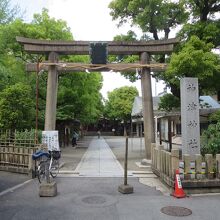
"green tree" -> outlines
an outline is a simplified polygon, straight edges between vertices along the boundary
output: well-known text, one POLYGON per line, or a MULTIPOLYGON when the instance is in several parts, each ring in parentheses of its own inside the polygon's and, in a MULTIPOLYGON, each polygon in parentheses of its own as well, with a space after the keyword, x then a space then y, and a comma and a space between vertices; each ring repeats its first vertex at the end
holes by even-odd
POLYGON ((220 122, 216 123, 218 124, 213 124, 209 125, 208 129, 204 131, 203 131, 201 139, 201 152, 203 155, 206 154, 212 154, 214 155, 220 153, 220 122))
POLYGON ((203 0, 199 1, 195 0, 185 0, 185 8, 190 12, 191 18, 194 22, 187 22, 183 27, 179 34, 179 36, 183 37, 188 40, 194 35, 195 35, 200 38, 199 39, 204 41, 208 43, 211 42, 216 48, 220 43, 219 35, 220 33, 220 20, 216 18, 218 17, 216 16, 220 11, 220 1, 218 0, 212 0, 214 1, 207 0, 203 0))
POLYGON ((165 96, 160 97, 159 109, 163 110, 168 111, 168 112, 173 110, 175 108, 179 108, 180 106, 180 99, 175 96, 172 94, 168 93, 168 94, 163 95, 165 96))
POLYGON ((206 21, 210 18, 216 15, 220 10, 220 1, 218 0, 185 0, 185 4, 186 8, 190 11, 190 13, 193 17, 195 20, 206 21))
POLYGON ((215 92, 219 89, 220 69, 219 56, 212 53, 211 51, 214 46, 210 43, 208 44, 202 41, 197 37, 193 36, 182 48, 179 52, 172 54, 171 58, 170 63, 166 72, 164 75, 164 79, 171 88, 172 93, 179 97, 179 82, 180 78, 185 77, 198 77, 199 80, 200 90, 201 93, 210 92, 215 92))
POLYGON ((220 110, 219 110, 215 112, 210 115, 208 119, 209 119, 210 122, 220 122, 220 110))
POLYGON ((217 93, 220 89, 219 84, 220 68, 219 70, 220 61, 217 55, 213 54, 212 49, 216 48, 220 43, 219 35, 220 33, 220 20, 216 20, 215 17, 216 13, 219 12, 220 8, 219 9, 220 1, 214 1, 204 0, 200 1, 190 0, 185 0, 184 3, 186 10, 188 10, 193 21, 186 23, 178 34, 183 40, 181 44, 177 49, 175 53, 171 56, 170 63, 168 69, 164 75, 159 75, 160 78, 164 79, 167 84, 171 87, 173 94, 179 97, 180 93, 179 86, 179 79, 182 77, 198 77, 199 81, 200 89, 200 93, 203 94, 203 93, 210 94, 217 93))
POLYGON ((101 101, 102 97, 100 93, 100 90, 102 86, 102 75, 99 73, 93 73, 89 74, 83 72, 79 73, 72 73, 61 76, 59 80, 58 100, 57 119, 72 119, 74 118, 80 120, 83 125, 87 125, 96 121, 102 115, 102 111, 103 105, 101 101))
MULTIPOLYGON (((36 85, 35 81, 36 74, 25 73, 25 62, 36 62, 38 59, 43 60, 47 60, 47 56, 30 55, 25 53, 20 45, 16 41, 16 36, 21 36, 31 38, 53 40, 73 40, 73 37, 65 21, 53 19, 48 14, 48 10, 43 9, 41 14, 35 14, 32 23, 24 23, 21 19, 17 19, 10 23, 5 25, 0 25, 0 92, 4 89, 20 82, 26 85, 30 85, 32 90, 30 94, 33 101, 35 98, 36 85)), ((85 73, 70 73, 66 74, 59 75, 58 105, 57 114, 57 118, 62 119, 80 119, 82 123, 94 122, 101 114, 102 108, 101 95, 99 91, 102 85, 102 78, 100 73, 93 73, 89 75, 85 73)), ((45 106, 47 82, 47 74, 42 72, 39 76, 39 127, 43 129, 45 110, 45 106)), ((60 56, 60 60, 74 62, 88 62, 89 58, 88 56, 60 56)), ((35 106, 34 101, 31 105, 35 106)))
POLYGON ((113 0, 109 5, 110 10, 111 8, 111 13, 110 13, 114 20, 119 19, 119 25, 129 21, 134 25, 138 25, 142 30, 144 32, 150 32, 155 40, 159 40, 159 32, 163 31, 164 35, 163 38, 168 39, 169 37, 170 30, 180 24, 184 23, 188 17, 188 13, 186 11, 184 7, 183 1, 175 2, 159 0, 113 0))
POLYGON ((126 129, 127 121, 130 120, 132 108, 132 105, 135 97, 138 96, 138 92, 136 88, 131 86, 126 86, 119 88, 115 89, 111 92, 108 93, 108 100, 106 101, 105 110, 106 117, 110 119, 121 120, 125 121, 124 122, 124 134, 126 134, 126 129))
POLYGON ((201 40, 207 43, 212 43, 216 48, 219 44, 220 46, 220 41, 219 37, 220 33, 220 20, 210 20, 203 22, 199 21, 195 23, 191 24, 190 23, 183 26, 183 27, 179 33, 178 34, 179 37, 185 40, 189 40, 192 36, 196 36, 201 40))
POLYGON ((30 86, 21 83, 17 83, 17 84, 10 86, 9 87, 4 89, 0 94, 0 126, 1 128, 10 129, 16 129, 31 128, 33 124, 34 118, 33 100, 32 99, 30 95, 31 94, 31 90, 30 86))
MULTIPOLYGON (((137 55, 123 55, 113 56, 113 55, 109 57, 109 62, 115 62, 122 63, 120 62, 127 63, 132 63, 139 62, 139 56, 137 55)), ((137 41, 137 37, 135 33, 132 31, 128 31, 126 35, 120 34, 122 35, 116 35, 113 40, 116 41, 126 41, 130 42, 133 41, 137 41)), ((139 80, 139 74, 137 74, 135 70, 135 72, 126 72, 124 71, 120 74, 123 75, 127 80, 128 78, 131 82, 135 82, 138 78, 139 80)))
POLYGON ((6 24, 12 21, 17 17, 15 16, 18 16, 20 10, 18 6, 11 7, 13 6, 11 6, 11 1, 9 0, 1 0, 0 3, 0 24, 6 24))

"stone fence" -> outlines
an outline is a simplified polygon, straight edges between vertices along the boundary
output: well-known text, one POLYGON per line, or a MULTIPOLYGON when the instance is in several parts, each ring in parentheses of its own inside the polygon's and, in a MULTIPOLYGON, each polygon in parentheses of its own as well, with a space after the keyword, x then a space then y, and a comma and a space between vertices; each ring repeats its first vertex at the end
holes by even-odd
POLYGON ((217 154, 214 158, 211 154, 207 154, 203 157, 199 154, 192 157, 189 155, 182 155, 180 149, 172 149, 170 153, 164 149, 162 145, 157 145, 153 143, 151 146, 152 158, 152 171, 164 182, 169 186, 173 188, 175 180, 175 170, 179 168, 180 176, 182 181, 182 185, 185 191, 189 193, 214 192, 220 192, 220 154, 217 154))

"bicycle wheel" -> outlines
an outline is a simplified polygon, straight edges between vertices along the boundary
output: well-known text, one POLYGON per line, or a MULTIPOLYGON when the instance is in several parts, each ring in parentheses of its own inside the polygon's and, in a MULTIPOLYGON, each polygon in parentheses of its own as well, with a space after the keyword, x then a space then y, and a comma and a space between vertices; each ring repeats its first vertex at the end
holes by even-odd
POLYGON ((52 164, 50 169, 50 173, 53 178, 55 178, 59 172, 59 160, 57 160, 53 159, 52 164))
POLYGON ((38 167, 37 174, 39 182, 39 183, 43 183, 41 182, 46 181, 47 177, 46 176, 47 171, 46 173, 47 166, 47 162, 45 161, 41 161, 38 167))

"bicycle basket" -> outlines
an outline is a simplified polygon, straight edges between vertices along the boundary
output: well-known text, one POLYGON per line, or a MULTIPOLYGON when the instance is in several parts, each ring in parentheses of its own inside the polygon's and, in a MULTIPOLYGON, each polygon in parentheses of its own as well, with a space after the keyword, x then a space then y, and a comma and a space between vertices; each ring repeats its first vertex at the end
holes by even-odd
POLYGON ((52 155, 53 159, 58 160, 61 156, 61 152, 59 151, 52 151, 52 155))

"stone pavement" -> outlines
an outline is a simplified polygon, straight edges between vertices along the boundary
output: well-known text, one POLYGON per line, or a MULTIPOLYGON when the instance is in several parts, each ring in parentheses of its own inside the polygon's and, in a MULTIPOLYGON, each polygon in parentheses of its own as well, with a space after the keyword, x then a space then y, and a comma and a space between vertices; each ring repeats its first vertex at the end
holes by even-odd
MULTIPOLYGON (((99 139, 96 137, 85 137, 83 141, 78 142, 77 148, 68 147, 62 150, 62 163, 63 165, 60 171, 59 177, 123 177, 124 173, 123 168, 124 164, 125 150, 125 138, 123 137, 115 136, 111 137, 107 136, 99 139), (74 161, 78 161, 78 166, 74 161), (81 161, 78 160, 82 157, 81 161)), ((139 182, 145 185, 152 187, 166 195, 170 195, 170 190, 159 180, 155 174, 153 174, 150 168, 150 164, 145 166, 139 164, 144 157, 143 139, 135 138, 133 139, 129 139, 128 160, 128 177, 135 177, 139 178, 139 182)))
POLYGON ((81 176, 94 177, 108 177, 123 176, 123 169, 122 167, 111 150, 108 145, 102 137, 99 138, 99 139, 95 137, 91 142, 88 149, 84 155, 83 156, 80 162, 75 170, 75 173, 77 173, 81 176))

